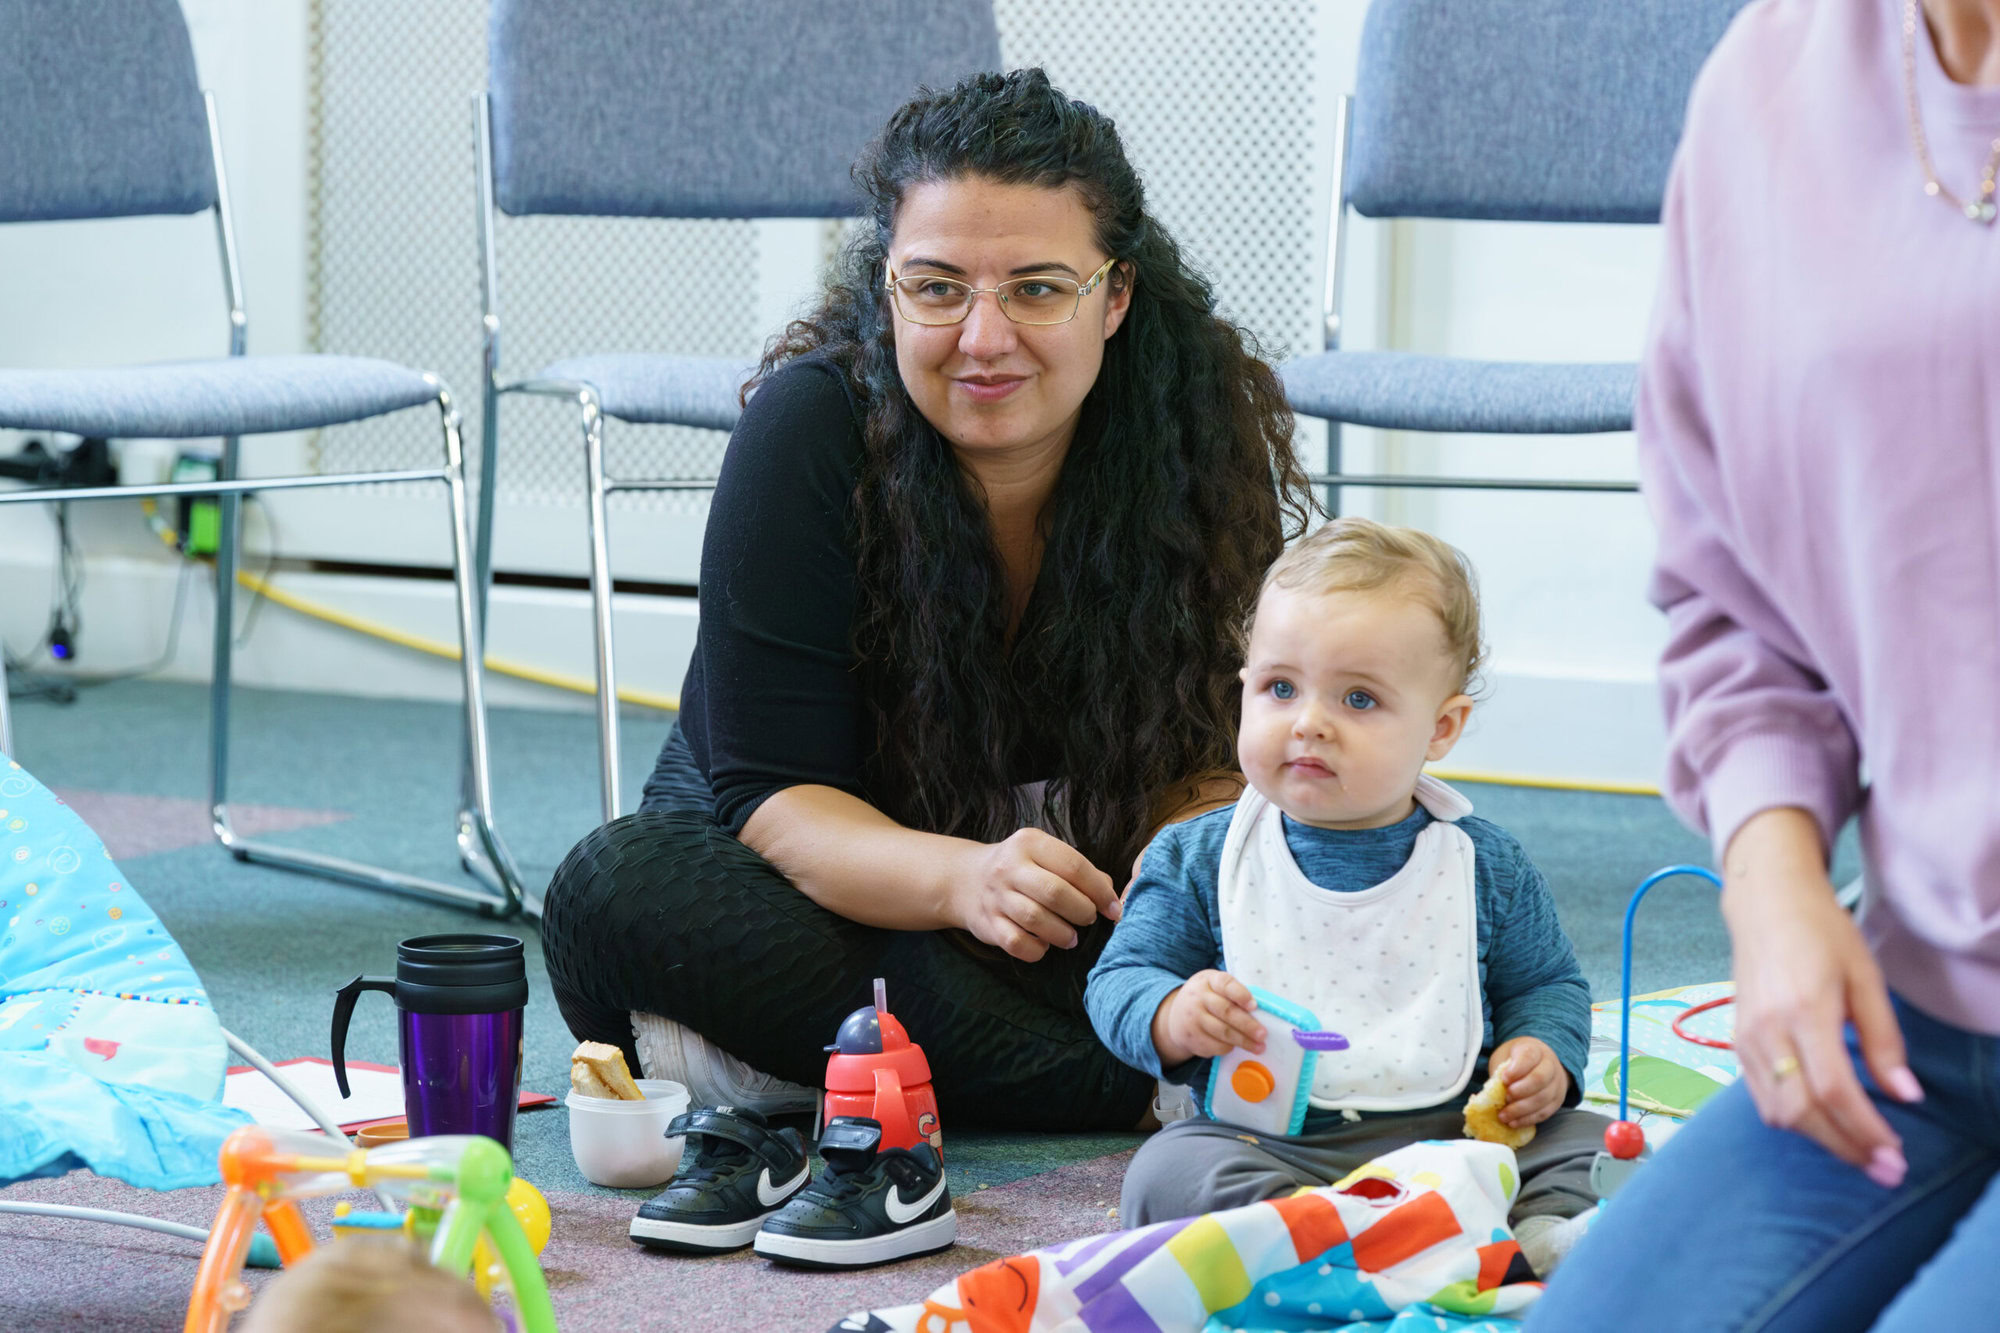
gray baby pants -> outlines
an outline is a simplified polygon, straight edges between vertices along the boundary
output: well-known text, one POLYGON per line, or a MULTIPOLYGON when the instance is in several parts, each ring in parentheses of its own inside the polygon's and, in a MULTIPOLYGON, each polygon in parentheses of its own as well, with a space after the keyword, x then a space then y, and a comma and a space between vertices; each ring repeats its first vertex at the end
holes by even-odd
MULTIPOLYGON (((1122 1190, 1120 1225, 1131 1227, 1245 1205, 1333 1183, 1373 1159, 1418 1141, 1463 1139, 1463 1113, 1451 1110, 1369 1118, 1319 1133, 1295 1136, 1267 1136, 1201 1117, 1171 1123, 1142 1145, 1127 1169, 1122 1190)), ((1593 1112, 1565 1108, 1538 1125, 1535 1139, 1516 1152, 1522 1182, 1509 1222, 1540 1214, 1567 1218, 1587 1211, 1598 1202, 1589 1182, 1590 1168, 1609 1120, 1593 1112)))

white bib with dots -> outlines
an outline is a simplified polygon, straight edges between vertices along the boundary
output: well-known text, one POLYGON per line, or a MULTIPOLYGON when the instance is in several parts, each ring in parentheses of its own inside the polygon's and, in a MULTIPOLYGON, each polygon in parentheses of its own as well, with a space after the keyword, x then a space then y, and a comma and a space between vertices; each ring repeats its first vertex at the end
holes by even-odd
POLYGON ((1318 888, 1301 872, 1285 840, 1282 812, 1251 787, 1240 798, 1226 836, 1218 884, 1225 970, 1247 984, 1260 987, 1310 1009, 1323 1027, 1348 1037, 1349 1049, 1319 1054, 1308 1101, 1313 1108, 1364 1111, 1410 1110, 1432 1106, 1456 1096, 1469 1082, 1483 1042, 1483 1012, 1479 988, 1473 843, 1455 822, 1473 808, 1466 797, 1425 775, 1414 793, 1435 820, 1419 834, 1409 861, 1391 878, 1364 891, 1342 892, 1318 888))

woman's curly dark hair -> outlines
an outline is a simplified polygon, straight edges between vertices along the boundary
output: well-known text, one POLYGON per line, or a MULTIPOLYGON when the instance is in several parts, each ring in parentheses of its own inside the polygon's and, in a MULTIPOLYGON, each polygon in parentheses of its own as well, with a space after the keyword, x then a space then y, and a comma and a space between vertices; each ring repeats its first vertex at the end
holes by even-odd
POLYGON ((791 359, 816 351, 841 368, 865 405, 865 456, 856 495, 859 603, 854 635, 879 744, 865 778, 881 809, 911 827, 989 842, 1004 838, 1029 819, 1011 788, 1025 776, 1048 777, 1043 813, 1065 823, 1080 850, 1119 882, 1152 826, 1211 775, 1233 769, 1240 657, 1235 633, 1267 568, 1314 504, 1292 448, 1293 418, 1278 380, 1247 334, 1216 314, 1212 290, 1145 208, 1143 188, 1108 117, 1057 92, 1040 69, 972 76, 944 93, 926 90, 895 113, 854 169, 870 207, 811 317, 794 322, 768 347, 752 387, 791 359), (912 185, 965 178, 1079 191, 1119 286, 1131 282, 1131 309, 1107 348, 1043 519, 1045 550, 1034 596, 1010 646, 1006 578, 979 489, 908 395, 899 376, 884 281, 898 205, 912 185), (1027 739, 1054 764, 1045 775, 1009 772, 1027 739))

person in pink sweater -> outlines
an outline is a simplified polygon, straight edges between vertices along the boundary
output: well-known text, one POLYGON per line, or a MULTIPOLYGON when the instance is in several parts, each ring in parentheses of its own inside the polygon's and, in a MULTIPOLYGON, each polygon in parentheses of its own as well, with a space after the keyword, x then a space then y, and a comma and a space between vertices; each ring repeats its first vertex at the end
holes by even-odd
POLYGON ((1665 202, 1666 258, 1636 405, 1643 487, 1659 531, 1651 598, 1669 618, 1661 678, 1670 731, 1669 802, 1712 840, 1726 879, 1722 902, 1733 945, 1740 1083, 1717 1096, 1607 1207, 1529 1319, 1529 1329, 1890 1330, 1973 1327, 1993 1320, 1985 1293, 2000 1238, 2000 752, 2000 229, 1994 222, 2000 150, 2000 0, 1759 0, 1741 13, 1696 82, 1665 202), (1836 832, 1858 815, 1868 886, 1858 924, 1837 905, 1826 863, 1836 832))

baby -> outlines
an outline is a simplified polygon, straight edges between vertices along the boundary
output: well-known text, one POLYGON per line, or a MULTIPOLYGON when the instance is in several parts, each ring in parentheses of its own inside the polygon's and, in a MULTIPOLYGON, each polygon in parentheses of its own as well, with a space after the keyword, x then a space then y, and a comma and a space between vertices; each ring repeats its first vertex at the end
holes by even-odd
POLYGON ((1237 758, 1249 784, 1237 804, 1165 828, 1147 848, 1118 925, 1089 979, 1085 1005, 1102 1040, 1129 1065, 1203 1091, 1210 1059, 1237 1047, 1262 1053, 1266 1037, 1250 984, 1304 1007, 1352 1046, 1318 1056, 1302 1133, 1272 1137, 1200 1117, 1173 1122, 1140 1148, 1124 1179, 1121 1220, 1127 1226, 1228 1208, 1335 1182, 1369 1160, 1416 1141, 1462 1137, 1467 1088, 1495 1074, 1507 1089, 1502 1124, 1537 1133, 1517 1151, 1522 1185, 1511 1216, 1526 1259, 1544 1276, 1580 1234, 1596 1201, 1587 1178, 1606 1121, 1574 1109, 1589 1045, 1589 993, 1542 877, 1512 836, 1471 815, 1466 799, 1421 771, 1450 752, 1465 728, 1482 651, 1473 574, 1455 548, 1421 532, 1343 517, 1291 547, 1267 573, 1249 629, 1237 758))
POLYGON ((432 1266, 420 1250, 399 1238, 391 1240, 345 1239, 315 1250, 271 1282, 252 1303, 240 1333, 374 1333, 394 1329, 424 1330, 428 1333, 500 1333, 502 1324, 468 1279, 432 1266))

